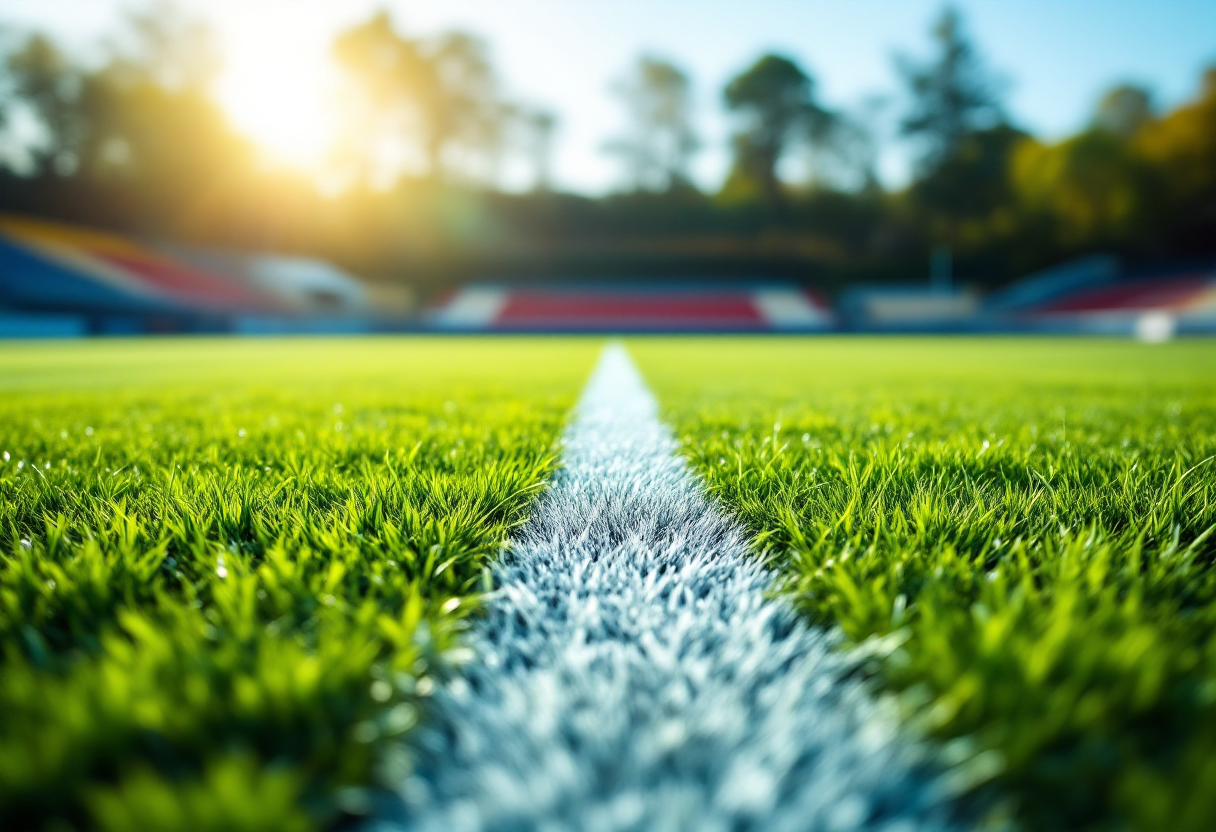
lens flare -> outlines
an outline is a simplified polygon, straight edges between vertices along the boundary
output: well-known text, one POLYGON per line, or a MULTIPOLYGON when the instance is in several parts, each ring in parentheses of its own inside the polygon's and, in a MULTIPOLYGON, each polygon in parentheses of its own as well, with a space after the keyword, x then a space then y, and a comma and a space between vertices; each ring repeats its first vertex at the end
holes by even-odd
POLYGON ((321 173, 326 155, 334 139, 337 122, 333 93, 336 82, 336 69, 330 61, 327 45, 306 40, 275 38, 272 29, 259 33, 251 27, 243 27, 241 34, 227 45, 224 70, 217 82, 216 95, 236 128, 258 144, 269 164, 296 168, 317 174, 321 173))

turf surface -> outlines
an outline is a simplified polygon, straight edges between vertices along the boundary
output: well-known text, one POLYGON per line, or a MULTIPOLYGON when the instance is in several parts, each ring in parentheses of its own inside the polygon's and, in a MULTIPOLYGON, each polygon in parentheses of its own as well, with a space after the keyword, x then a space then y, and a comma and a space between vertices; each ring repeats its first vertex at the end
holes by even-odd
POLYGON ((375 832, 948 832, 951 791, 937 775, 932 745, 909 743, 892 708, 876 707, 852 657, 837 649, 838 638, 800 622, 786 599, 764 597, 773 578, 750 553, 746 535, 707 496, 678 453, 677 444, 624 350, 606 349, 564 436, 561 469, 493 569, 497 589, 466 641, 477 657, 457 680, 439 689, 416 740, 419 764, 402 793, 405 811, 375 832))
POLYGON ((459 660, 458 633, 475 605, 486 562, 521 521, 555 464, 555 440, 596 356, 595 342, 289 339, 269 341, 144 341, 0 346, 0 828, 28 830, 302 830, 331 824, 366 807, 371 784, 401 775, 390 752, 416 722, 417 706, 447 662, 459 660))
MULTIPOLYGON (((318 828, 365 809, 372 783, 403 773, 393 754, 416 722, 418 701, 451 660, 493 558, 555 466, 555 439, 599 349, 594 340, 280 340, 0 344, 0 829, 253 830, 318 828)), ((786 578, 784 589, 810 620, 837 626, 870 656, 869 672, 902 700, 911 723, 942 739, 959 762, 957 779, 996 824, 1011 815, 1023 829, 1208 830, 1216 826, 1216 461, 1216 344, 974 339, 637 339, 629 346, 711 492, 749 528, 756 546, 786 578)))
POLYGON ((902 699, 911 721, 946 741, 960 762, 958 777, 996 825, 1011 816, 1022 829, 1201 830, 1216 828, 1216 544, 1216 343, 1191 341, 1158 346, 1100 340, 894 339, 636 340, 629 345, 710 490, 752 531, 755 543, 787 577, 785 589, 810 619, 837 626, 872 655, 871 672, 902 699))

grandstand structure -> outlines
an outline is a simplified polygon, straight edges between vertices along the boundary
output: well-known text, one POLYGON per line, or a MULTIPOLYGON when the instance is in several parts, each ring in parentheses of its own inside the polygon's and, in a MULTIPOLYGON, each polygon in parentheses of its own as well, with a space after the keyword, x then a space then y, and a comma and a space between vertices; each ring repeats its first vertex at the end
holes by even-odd
POLYGON ((43 328, 49 333, 134 333, 164 331, 232 331, 248 320, 294 320, 338 313, 361 315, 367 311, 364 288, 359 281, 319 261, 168 246, 108 232, 39 219, 0 215, 0 321, 23 335, 43 328))
POLYGON ((1216 272, 1183 272, 1183 273, 1123 282, 1078 292, 1045 304, 1035 311, 1038 315, 1045 316, 1100 314, 1116 314, 1150 310, 1171 311, 1182 316, 1197 315, 1216 311, 1216 272))
POLYGON ((1112 256, 1092 256, 1079 259, 1028 277, 990 298, 983 310, 997 327, 1067 332, 1108 332, 1114 334, 1136 332, 1147 315, 1150 320, 1169 320, 1176 331, 1201 333, 1216 332, 1216 262, 1169 265, 1124 272, 1112 256))
POLYGON ((1216 263, 1171 265, 1128 272, 1111 255, 1090 255, 1029 276, 984 298, 973 291, 937 289, 927 285, 855 286, 841 293, 834 309, 823 296, 793 282, 771 282, 758 279, 710 282, 617 280, 594 283, 472 283, 445 294, 420 314, 408 315, 408 300, 390 294, 405 287, 365 283, 320 260, 271 254, 252 254, 151 241, 42 219, 0 215, 0 337, 59 336, 161 332, 224 332, 247 333, 409 331, 458 332, 720 332, 724 333, 939 332, 1216 333, 1216 263))
POLYGON ((824 299, 793 284, 722 283, 643 283, 629 281, 591 284, 481 284, 464 287, 444 297, 431 311, 426 322, 443 331, 627 332, 631 331, 704 332, 826 331, 834 327, 834 315, 824 299))

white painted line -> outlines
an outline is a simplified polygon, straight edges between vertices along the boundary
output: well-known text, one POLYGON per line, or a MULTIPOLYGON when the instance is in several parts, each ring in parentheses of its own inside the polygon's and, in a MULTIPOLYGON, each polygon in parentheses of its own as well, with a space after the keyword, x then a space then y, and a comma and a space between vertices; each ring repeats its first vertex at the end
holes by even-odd
POLYGON ((773 578, 750 556, 742 529, 710 502, 678 454, 675 438, 657 419, 656 405, 622 347, 609 347, 590 382, 565 438, 564 466, 496 570, 497 590, 468 642, 478 657, 462 677, 437 693, 425 728, 410 738, 420 754, 415 775, 401 786, 401 816, 376 823, 377 828, 451 832, 624 832, 798 832, 805 830, 926 830, 947 828, 942 782, 929 777, 926 752, 900 735, 891 714, 873 700, 830 634, 803 626, 787 603, 764 596, 773 578))

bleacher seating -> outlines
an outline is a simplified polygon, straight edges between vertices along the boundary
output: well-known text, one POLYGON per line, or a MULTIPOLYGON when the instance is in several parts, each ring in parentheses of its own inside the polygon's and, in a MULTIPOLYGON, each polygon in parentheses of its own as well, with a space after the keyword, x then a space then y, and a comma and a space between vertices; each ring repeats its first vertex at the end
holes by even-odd
POLYGON ((591 285, 556 284, 515 286, 483 285, 468 286, 444 298, 431 312, 431 322, 439 328, 457 330, 536 331, 794 331, 820 330, 831 326, 831 312, 821 298, 790 285, 690 284, 668 283, 652 284, 616 283, 591 285))

